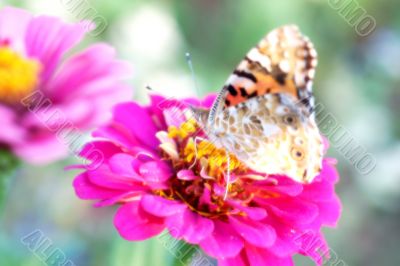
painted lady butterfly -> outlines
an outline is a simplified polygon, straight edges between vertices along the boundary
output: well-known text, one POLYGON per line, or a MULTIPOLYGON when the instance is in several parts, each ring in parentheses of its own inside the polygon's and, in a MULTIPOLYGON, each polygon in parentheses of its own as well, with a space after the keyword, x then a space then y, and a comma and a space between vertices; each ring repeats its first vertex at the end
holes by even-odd
POLYGON ((193 108, 194 114, 198 121, 204 128, 208 136, 217 146, 222 147, 231 153, 253 170, 269 174, 284 174, 299 182, 311 182, 315 176, 319 174, 322 162, 323 144, 313 113, 314 101, 312 94, 312 83, 317 63, 317 53, 309 39, 301 34, 296 26, 291 25, 278 28, 269 33, 256 47, 252 48, 228 79, 225 85, 218 95, 211 109, 193 108))

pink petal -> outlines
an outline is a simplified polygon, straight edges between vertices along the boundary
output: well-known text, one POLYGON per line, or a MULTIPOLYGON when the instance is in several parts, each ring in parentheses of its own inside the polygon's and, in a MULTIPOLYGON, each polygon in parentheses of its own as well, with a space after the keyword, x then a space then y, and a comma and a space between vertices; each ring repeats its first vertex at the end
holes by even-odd
POLYGON ((102 166, 87 172, 88 177, 93 184, 104 187, 125 191, 129 190, 132 191, 145 191, 148 189, 139 183, 135 182, 136 181, 133 177, 129 176, 125 176, 112 173, 107 165, 102 165, 102 166))
POLYGON ((122 192, 118 194, 113 197, 107 198, 95 203, 94 206, 95 207, 105 207, 110 206, 115 204, 124 202, 129 201, 133 201, 131 200, 140 198, 143 193, 134 191, 128 191, 126 192, 122 192))
POLYGON ((178 127, 187 120, 182 110, 183 109, 181 109, 177 107, 173 107, 165 109, 163 113, 165 118, 166 123, 170 126, 174 126, 178 127))
POLYGON ((311 232, 303 234, 301 239, 297 239, 301 242, 301 247, 300 254, 311 257, 317 265, 322 265, 324 261, 324 259, 329 259, 330 255, 330 251, 325 239, 321 233, 317 232, 311 232))
POLYGON ((235 257, 232 258, 218 259, 218 266, 249 266, 249 263, 248 265, 246 254, 242 251, 240 254, 235 257))
POLYGON ((302 198, 312 201, 317 202, 324 201, 328 201, 332 200, 335 194, 334 185, 325 180, 320 180, 322 181, 313 182, 310 184, 304 186, 304 189, 301 195, 302 198))
POLYGON ((152 237, 157 235, 164 230, 163 219, 159 218, 147 213, 142 210, 138 201, 134 201, 126 204, 119 208, 115 216, 114 223, 118 231, 122 237, 128 240, 133 241, 138 241, 145 240, 152 237))
POLYGON ((14 153, 25 161, 32 164, 38 165, 42 165, 47 164, 54 161, 62 159, 68 155, 68 146, 65 145, 50 132, 48 134, 40 137, 30 139, 26 139, 12 147, 14 153))
POLYGON ((340 200, 336 195, 333 200, 328 202, 321 202, 317 203, 317 204, 319 208, 319 218, 324 225, 332 227, 336 227, 342 211, 342 208, 340 200))
POLYGON ((214 225, 212 221, 195 213, 188 209, 185 210, 167 218, 165 223, 170 232, 171 235, 178 239, 182 238, 186 241, 192 244, 196 244, 210 236, 210 235, 214 229, 214 225))
POLYGON ((134 157, 128 154, 124 153, 117 153, 110 158, 108 162, 109 164, 110 170, 115 174, 123 176, 135 176, 138 174, 134 171, 133 166, 133 162, 135 159, 134 157))
MULTIPOLYGON (((117 86, 121 79, 128 77, 132 73, 130 64, 115 59, 115 49, 106 44, 100 43, 91 46, 85 50, 73 56, 64 63, 54 79, 48 85, 48 90, 54 93, 54 97, 59 100, 66 99, 74 99, 77 97, 89 97, 96 100, 100 95, 105 93, 110 90, 117 91, 117 86)), ((132 91, 128 89, 129 94, 124 94, 125 98, 119 98, 118 102, 129 100, 132 96, 132 91)), ((117 103, 116 99, 110 102, 117 103)))
POLYGON ((275 199, 269 199, 264 201, 263 204, 266 204, 266 207, 273 211, 275 215, 286 221, 290 223, 297 224, 306 224, 311 222, 317 217, 318 213, 318 207, 314 204, 303 201, 297 198, 295 199, 283 199, 277 198, 275 199))
POLYGON ((181 180, 184 180, 189 181, 199 179, 199 177, 192 172, 194 171, 188 170, 180 170, 177 174, 177 178, 181 180))
POLYGON ((242 237, 248 242, 256 246, 261 247, 269 247, 274 243, 276 238, 276 234, 274 228, 267 224, 261 222, 251 221, 250 219, 240 218, 235 218, 233 216, 229 217, 229 221, 238 234, 242 237))
POLYGON ((150 148, 154 149, 158 146, 159 142, 155 136, 157 129, 154 124, 152 119, 149 114, 146 110, 135 103, 126 103, 117 105, 114 110, 114 120, 128 128, 135 137, 150 148))
POLYGON ((214 230, 211 235, 200 242, 200 245, 205 252, 212 257, 220 259, 237 256, 243 248, 243 241, 239 235, 234 231, 230 224, 225 223, 221 221, 216 220, 214 223, 214 230))
POLYGON ((118 124, 111 123, 110 125, 104 126, 96 130, 92 133, 92 136, 98 138, 102 138, 107 139, 111 141, 119 146, 123 146, 129 148, 139 145, 138 141, 132 136, 126 128, 118 124))
POLYGON ((253 207, 243 206, 242 204, 235 201, 229 201, 229 204, 233 206, 237 209, 246 213, 248 217, 252 220, 259 221, 267 217, 267 211, 263 208, 257 207, 253 207))
POLYGON ((111 142, 107 141, 93 141, 86 144, 79 153, 79 157, 80 156, 89 160, 90 161, 97 158, 95 158, 95 157, 97 153, 101 154, 103 159, 106 160, 110 158, 115 154, 121 152, 121 149, 111 142))
POLYGON ((302 234, 301 230, 297 235, 291 224, 287 224, 283 223, 278 217, 268 217, 264 222, 269 224, 275 229, 277 236, 274 244, 267 249, 272 252, 275 256, 280 257, 285 257, 290 256, 295 253, 298 252, 299 246, 298 240, 299 236, 298 234, 302 234))
POLYGON ((322 170, 319 176, 328 181, 332 183, 334 183, 338 182, 339 178, 339 175, 331 159, 332 158, 325 158, 323 162, 323 165, 322 170))
POLYGON ((206 108, 210 108, 214 102, 216 97, 216 94, 214 93, 210 93, 212 94, 209 94, 202 100, 201 105, 206 108))
POLYGON ((27 52, 28 56, 38 59, 43 65, 42 82, 46 83, 55 70, 62 57, 68 50, 74 46, 83 38, 85 31, 83 25, 77 24, 73 25, 64 23, 57 18, 45 16, 42 16, 33 18, 28 27, 26 37, 27 52))
POLYGON ((163 182, 167 180, 171 177, 173 173, 170 167, 167 163, 160 161, 151 161, 142 164, 139 169, 139 173, 147 182, 156 183, 163 182))
POLYGON ((12 48, 20 52, 25 53, 25 47, 24 38, 29 21, 32 19, 32 15, 24 10, 16 8, 10 7, 5 7, 0 10, 0 41, 9 41, 12 48))
POLYGON ((155 216, 161 217, 165 217, 173 215, 184 211, 187 207, 183 204, 180 202, 172 200, 169 200, 161 197, 150 195, 146 195, 142 197, 141 201, 141 205, 145 211, 146 210, 149 213, 155 216))
POLYGON ((159 130, 167 128, 167 125, 165 121, 163 113, 163 109, 160 107, 165 100, 165 98, 156 94, 150 93, 150 99, 151 103, 149 107, 147 107, 147 111, 150 113, 152 113, 157 119, 157 127, 159 130))
POLYGON ((89 179, 86 172, 85 172, 81 174, 80 174, 74 179, 73 184, 75 191, 75 192, 79 198, 84 199, 94 200, 97 199, 107 199, 119 195, 121 192, 117 190, 114 190, 98 186, 93 184, 89 179))
POLYGON ((87 129, 93 126, 95 121, 93 119, 96 115, 93 110, 92 103, 93 105, 93 98, 92 101, 85 99, 75 98, 74 100, 60 104, 53 104, 49 107, 41 109, 32 113, 25 113, 21 122, 23 126, 27 128, 29 127, 44 128, 55 133, 62 128, 66 130, 71 129, 78 131, 77 129, 87 129))
MULTIPOLYGON (((0 130, 0 142, 10 144, 17 143, 21 141, 25 136, 25 130, 19 126, 17 122, 17 118, 16 114, 12 109, 7 106, 0 104, 0 114, 2 126, 2 130, 0 130)), ((1 13, 0 11, 0 15, 1 17, 1 13)))
POLYGON ((245 249, 249 263, 249 265, 263 265, 284 266, 294 266, 293 261, 291 257, 281 258, 277 257, 265 250, 248 245, 247 244, 245 249))
MULTIPOLYGON (((269 191, 274 192, 285 195, 292 196, 296 196, 300 194, 303 190, 303 184, 300 183, 290 179, 286 177, 282 177, 280 176, 276 178, 278 184, 276 185, 266 184, 266 189, 269 191)), ((265 181, 260 181, 265 183, 269 181, 267 180, 265 181)))

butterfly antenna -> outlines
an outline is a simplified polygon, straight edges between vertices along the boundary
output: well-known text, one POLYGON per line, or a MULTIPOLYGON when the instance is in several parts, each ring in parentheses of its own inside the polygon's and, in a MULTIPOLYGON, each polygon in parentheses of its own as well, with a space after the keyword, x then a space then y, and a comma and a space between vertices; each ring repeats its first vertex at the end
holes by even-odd
POLYGON ((187 63, 188 63, 189 68, 191 72, 192 78, 196 92, 197 96, 200 96, 199 89, 197 85, 196 77, 195 75, 192 59, 191 55, 188 51, 185 55, 187 63))

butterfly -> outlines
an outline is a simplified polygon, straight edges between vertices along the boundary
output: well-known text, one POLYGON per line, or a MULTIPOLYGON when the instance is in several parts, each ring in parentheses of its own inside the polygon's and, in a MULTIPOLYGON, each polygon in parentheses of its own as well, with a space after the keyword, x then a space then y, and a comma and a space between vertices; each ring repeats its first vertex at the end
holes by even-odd
POLYGON ((312 85, 317 64, 317 53, 309 39, 301 34, 297 26, 293 25, 288 25, 274 29, 261 40, 256 47, 252 48, 232 73, 219 93, 210 109, 198 108, 192 108, 195 117, 206 133, 216 146, 224 148, 228 152, 235 155, 242 162, 255 171, 263 173, 285 175, 299 182, 310 183, 321 171, 323 152, 323 142, 313 114, 315 104, 312 91, 312 85))

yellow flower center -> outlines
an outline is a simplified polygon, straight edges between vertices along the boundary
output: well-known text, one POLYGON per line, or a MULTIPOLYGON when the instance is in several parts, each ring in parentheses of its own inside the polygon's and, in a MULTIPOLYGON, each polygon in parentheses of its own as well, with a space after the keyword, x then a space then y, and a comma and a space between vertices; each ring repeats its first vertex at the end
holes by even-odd
POLYGON ((31 59, 25 58, 12 50, 6 46, 2 46, 0 49, 0 102, 11 104, 16 103, 29 94, 37 87, 39 80, 39 75, 41 66, 38 61, 31 59))
POLYGON ((206 138, 204 132, 194 119, 188 117, 188 120, 179 126, 170 126, 167 131, 159 131, 156 136, 160 141, 160 150, 164 159, 170 162, 177 173, 181 170, 191 170, 194 176, 186 179, 176 176, 170 179, 169 188, 162 190, 156 190, 155 193, 165 198, 173 200, 179 200, 183 202, 194 212, 205 217, 223 219, 230 215, 248 215, 234 206, 226 200, 223 190, 227 189, 228 197, 234 200, 244 206, 251 203, 254 197, 263 198, 279 197, 279 194, 262 188, 252 187, 253 182, 266 179, 265 175, 259 174, 251 170, 233 154, 228 154, 226 150, 218 147, 213 144, 212 140, 206 138), (236 178, 228 183, 227 178, 228 172, 236 178))
POLYGON ((217 180, 223 177, 227 172, 229 167, 229 172, 245 172, 248 168, 238 160, 233 154, 229 154, 229 166, 228 163, 228 153, 223 149, 218 148, 211 142, 205 139, 199 138, 196 142, 195 139, 196 134, 200 129, 195 120, 190 118, 188 121, 182 124, 179 128, 172 126, 168 128, 168 136, 171 138, 177 138, 182 140, 187 138, 187 141, 182 149, 181 154, 186 164, 191 165, 197 161, 199 163, 200 167, 205 169, 207 174, 217 180))

